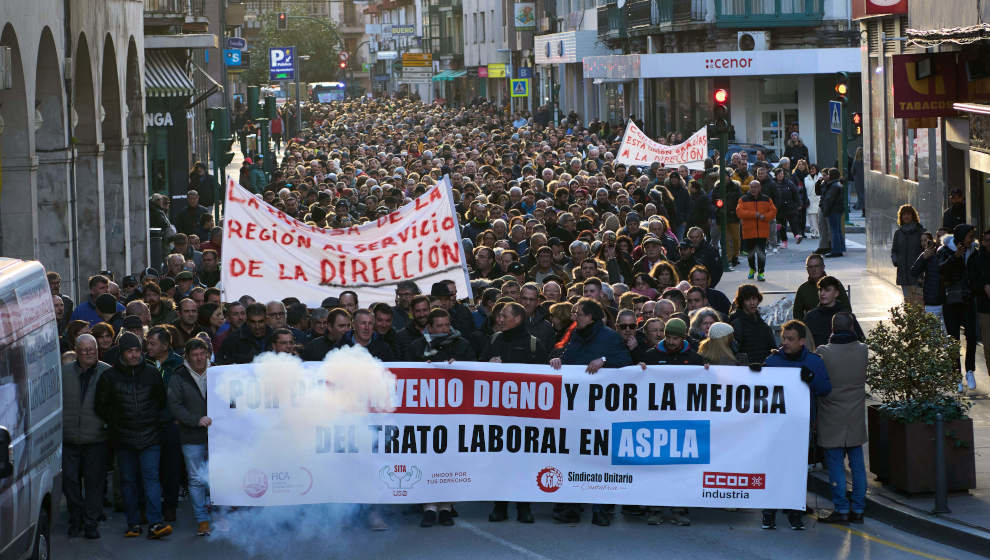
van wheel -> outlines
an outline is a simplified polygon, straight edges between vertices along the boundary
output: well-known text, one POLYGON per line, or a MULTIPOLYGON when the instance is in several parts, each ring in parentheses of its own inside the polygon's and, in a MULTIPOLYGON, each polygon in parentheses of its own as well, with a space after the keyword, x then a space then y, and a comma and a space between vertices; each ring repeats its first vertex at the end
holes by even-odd
POLYGON ((36 536, 32 556, 32 560, 49 560, 51 557, 51 544, 49 514, 46 508, 42 508, 38 519, 36 536))

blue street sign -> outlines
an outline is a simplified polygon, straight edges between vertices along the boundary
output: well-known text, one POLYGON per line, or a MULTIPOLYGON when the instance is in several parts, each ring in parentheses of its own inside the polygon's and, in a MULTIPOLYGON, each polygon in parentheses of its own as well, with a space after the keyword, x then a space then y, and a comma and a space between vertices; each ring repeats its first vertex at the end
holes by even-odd
POLYGON ((841 134, 842 130, 842 104, 840 101, 830 100, 828 110, 830 125, 830 132, 836 134, 841 134))
POLYGON ((224 58, 226 66, 231 67, 237 67, 241 66, 242 62, 241 55, 241 51, 236 49, 224 49, 224 58))
POLYGON ((518 78, 532 78, 532 67, 520 67, 518 70, 518 78))
POLYGON ((294 47, 273 47, 269 49, 270 81, 283 80, 295 81, 295 66, 294 47))
POLYGON ((235 49, 242 50, 246 49, 247 45, 246 39, 239 37, 227 37, 226 40, 226 47, 229 49, 235 49))

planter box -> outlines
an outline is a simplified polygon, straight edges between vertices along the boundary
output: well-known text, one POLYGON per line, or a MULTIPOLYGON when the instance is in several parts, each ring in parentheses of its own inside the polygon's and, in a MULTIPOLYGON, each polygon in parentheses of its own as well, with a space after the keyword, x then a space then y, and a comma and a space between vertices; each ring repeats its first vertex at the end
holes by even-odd
MULTIPOLYGON (((891 420, 871 405, 868 409, 869 451, 870 469, 880 481, 908 494, 935 492, 935 426, 922 423, 906 424, 891 420)), ((944 444, 948 487, 949 491, 965 491, 976 487, 975 472, 975 461, 972 420, 968 418, 945 423, 946 440, 944 444), (965 443, 962 447, 956 445, 957 439, 965 443)))

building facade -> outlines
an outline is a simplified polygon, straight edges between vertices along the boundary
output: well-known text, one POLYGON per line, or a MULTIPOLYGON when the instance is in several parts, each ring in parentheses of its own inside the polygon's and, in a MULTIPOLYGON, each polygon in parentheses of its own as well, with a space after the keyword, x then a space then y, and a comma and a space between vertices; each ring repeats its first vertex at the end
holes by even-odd
POLYGON ((108 268, 118 277, 141 270, 148 261, 148 195, 146 179, 143 76, 144 68, 143 1, 113 0, 97 3, 40 0, 0 3, 0 47, 9 52, 11 63, 0 80, 0 158, 2 185, 0 192, 0 256, 40 260, 48 270, 61 274, 63 292, 85 297, 87 276, 108 268))
POLYGON ((894 282, 897 274, 889 259, 892 237, 897 225, 897 210, 901 204, 912 204, 919 212, 922 225, 933 233, 941 226, 950 191, 961 189, 966 199, 965 220, 983 230, 990 226, 990 197, 987 193, 987 181, 990 177, 990 76, 986 62, 990 8, 974 0, 949 3, 899 2, 892 6, 889 2, 862 0, 853 3, 854 16, 863 36, 862 62, 864 70, 864 160, 867 215, 867 269, 894 282))
MULTIPOLYGON (((761 144, 782 155, 791 132, 798 132, 809 149, 812 162, 833 167, 838 159, 836 138, 829 130, 828 101, 833 97, 836 72, 849 72, 851 90, 859 92, 859 31, 851 21, 848 0, 630 0, 623 3, 602 0, 597 9, 598 40, 615 51, 638 59, 584 57, 584 78, 594 80, 601 102, 597 117, 621 127, 630 113, 644 120, 647 134, 657 137, 679 134, 685 138, 710 120, 713 90, 720 87, 730 91, 729 114, 735 142, 761 144)), ((859 93, 851 95, 846 106, 848 113, 860 109, 859 93)), ((849 155, 855 154, 856 142, 847 145, 849 155)))

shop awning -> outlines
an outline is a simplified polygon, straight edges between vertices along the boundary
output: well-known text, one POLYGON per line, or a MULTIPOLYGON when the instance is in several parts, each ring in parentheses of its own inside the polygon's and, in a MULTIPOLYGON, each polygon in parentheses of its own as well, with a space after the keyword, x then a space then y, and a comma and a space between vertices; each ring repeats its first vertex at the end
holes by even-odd
POLYGON ((182 66, 173 56, 166 51, 149 50, 145 52, 145 85, 147 97, 189 97, 195 93, 195 88, 191 79, 182 66))
POLYGON ((437 74, 432 77, 432 81, 451 81, 457 78, 464 77, 468 71, 465 70, 445 70, 437 74))

